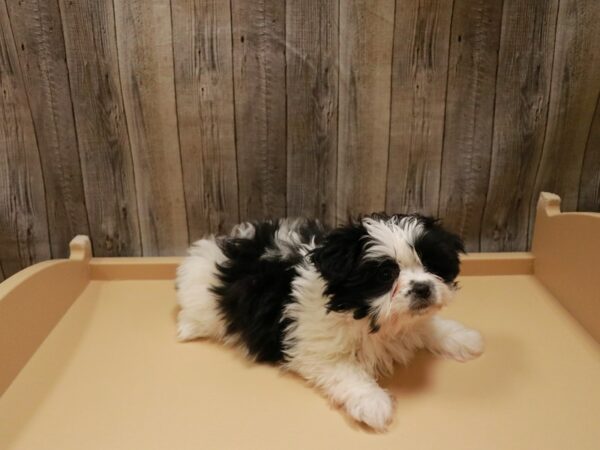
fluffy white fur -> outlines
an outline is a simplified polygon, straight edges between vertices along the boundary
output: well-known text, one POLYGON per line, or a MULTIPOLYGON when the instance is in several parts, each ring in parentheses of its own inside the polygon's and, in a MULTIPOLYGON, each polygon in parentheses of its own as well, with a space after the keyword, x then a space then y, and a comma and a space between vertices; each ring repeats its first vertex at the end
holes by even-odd
MULTIPOLYGON (((293 301, 285 308, 284 317, 293 319, 285 337, 286 369, 296 372, 323 391, 335 404, 340 404, 351 417, 377 430, 384 430, 393 417, 393 401, 390 395, 376 383, 377 376, 391 374, 395 363, 407 364, 417 349, 423 348, 458 361, 467 361, 480 355, 484 348, 481 334, 454 321, 441 318, 434 314, 452 298, 454 292, 437 277, 425 271, 411 245, 422 226, 417 222, 399 225, 396 220, 383 223, 364 218, 364 224, 376 244, 369 249, 370 255, 377 256, 382 254, 393 257, 401 264, 402 270, 393 290, 373 302, 381 329, 376 333, 372 333, 366 320, 355 320, 348 314, 327 311, 325 306, 329 298, 324 295, 325 282, 308 258, 297 269, 297 276, 293 283, 293 301), (420 315, 409 311, 409 289, 413 281, 429 281, 435 285, 433 306, 420 315)), ((178 319, 178 337, 182 341, 206 336, 232 344, 238 343, 235 337, 226 336, 224 322, 218 311, 216 298, 209 288, 219 282, 216 276, 215 265, 225 262, 225 257, 213 237, 195 242, 177 273, 178 301, 181 308, 178 319)), ((264 256, 285 258, 290 247, 298 248, 300 241, 292 223, 287 223, 277 234, 277 251, 264 256)), ((254 229, 251 224, 241 224, 231 234, 240 237, 253 237, 254 229)), ((311 250, 312 244, 305 247, 305 251, 311 250)))

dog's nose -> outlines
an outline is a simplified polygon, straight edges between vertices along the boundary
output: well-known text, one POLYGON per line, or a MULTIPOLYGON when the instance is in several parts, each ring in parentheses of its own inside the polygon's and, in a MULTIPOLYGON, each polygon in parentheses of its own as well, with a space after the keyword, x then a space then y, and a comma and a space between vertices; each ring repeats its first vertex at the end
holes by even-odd
POLYGON ((414 296, 420 299, 426 299, 430 297, 431 293, 431 284, 427 282, 414 282, 412 285, 412 289, 411 289, 414 296))

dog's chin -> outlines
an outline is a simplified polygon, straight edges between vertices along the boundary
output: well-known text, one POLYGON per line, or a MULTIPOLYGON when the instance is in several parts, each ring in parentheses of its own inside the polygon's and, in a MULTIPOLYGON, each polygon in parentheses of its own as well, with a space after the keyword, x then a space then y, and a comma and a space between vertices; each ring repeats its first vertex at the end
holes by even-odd
POLYGON ((415 305, 410 307, 408 311, 410 315, 416 317, 430 315, 435 313, 439 311, 443 308, 443 304, 439 303, 433 303, 435 304, 421 305, 415 305))
POLYGON ((443 308, 444 304, 431 304, 429 305, 416 307, 412 305, 404 305, 403 307, 393 308, 389 310, 388 314, 379 317, 385 322, 389 322, 391 324, 395 324, 399 322, 411 322, 414 320, 421 320, 438 312, 443 308))

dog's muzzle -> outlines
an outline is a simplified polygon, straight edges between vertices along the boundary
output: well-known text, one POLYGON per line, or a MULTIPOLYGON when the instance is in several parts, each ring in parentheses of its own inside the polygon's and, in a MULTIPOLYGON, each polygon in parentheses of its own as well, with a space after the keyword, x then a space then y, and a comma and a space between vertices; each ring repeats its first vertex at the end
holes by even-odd
POLYGON ((432 283, 428 282, 412 282, 410 292, 411 296, 410 309, 416 311, 420 311, 425 309, 431 306, 434 302, 434 287, 432 283))

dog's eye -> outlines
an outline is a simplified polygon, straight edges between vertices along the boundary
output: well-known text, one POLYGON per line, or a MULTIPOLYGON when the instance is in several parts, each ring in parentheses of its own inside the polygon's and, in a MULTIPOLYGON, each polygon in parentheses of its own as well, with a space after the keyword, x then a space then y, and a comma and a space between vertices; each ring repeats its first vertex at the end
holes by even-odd
POLYGON ((393 267, 385 267, 380 270, 378 274, 379 279, 383 282, 388 282, 394 280, 398 275, 398 269, 393 267))

